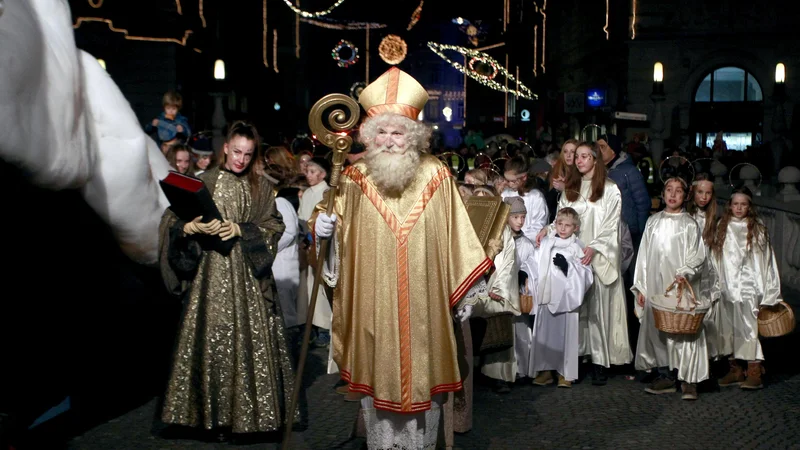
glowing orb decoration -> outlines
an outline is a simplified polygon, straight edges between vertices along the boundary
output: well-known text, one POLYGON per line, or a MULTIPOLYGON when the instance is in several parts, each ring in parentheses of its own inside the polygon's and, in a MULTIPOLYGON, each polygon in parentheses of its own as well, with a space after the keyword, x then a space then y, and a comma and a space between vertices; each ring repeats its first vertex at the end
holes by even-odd
POLYGON ((382 60, 388 64, 393 65, 398 64, 404 60, 407 54, 407 44, 403 39, 396 35, 390 34, 383 38, 379 46, 379 54, 382 60))
POLYGON ((350 97, 357 101, 358 101, 360 95, 363 90, 367 85, 365 82, 356 82, 351 86, 349 96, 350 94, 350 97))

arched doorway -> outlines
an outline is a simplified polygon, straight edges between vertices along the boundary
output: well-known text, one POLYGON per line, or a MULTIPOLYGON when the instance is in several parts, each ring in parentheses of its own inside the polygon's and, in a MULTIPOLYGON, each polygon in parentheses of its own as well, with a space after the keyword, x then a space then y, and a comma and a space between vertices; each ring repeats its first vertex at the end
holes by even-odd
POLYGON ((715 69, 708 73, 695 88, 691 106, 690 127, 696 145, 701 148, 706 147, 712 148, 717 132, 722 131, 727 148, 733 150, 744 150, 748 147, 761 145, 762 139, 764 109, 763 92, 760 84, 753 74, 739 67, 731 66, 723 66, 715 69))

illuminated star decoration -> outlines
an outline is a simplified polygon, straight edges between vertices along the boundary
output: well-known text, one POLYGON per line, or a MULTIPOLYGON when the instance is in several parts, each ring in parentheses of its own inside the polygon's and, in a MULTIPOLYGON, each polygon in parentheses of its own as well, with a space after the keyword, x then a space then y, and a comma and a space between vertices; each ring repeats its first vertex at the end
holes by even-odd
POLYGON ((452 23, 458 25, 460 30, 465 34, 472 45, 477 46, 486 34, 486 30, 481 26, 481 22, 480 20, 472 22, 461 17, 456 17, 458 18, 452 19, 452 23))
POLYGON ((512 75, 499 63, 489 55, 485 53, 458 46, 440 44, 433 42, 428 42, 428 47, 435 53, 456 69, 482 84, 495 90, 512 94, 520 98, 529 99, 536 99, 539 97, 530 91, 522 82, 520 82, 512 75), (462 64, 450 60, 443 52, 450 50, 455 51, 471 59, 470 65, 480 62, 489 66, 494 69, 494 73, 488 75, 482 74, 470 68, 465 68, 462 64), (509 88, 493 80, 498 72, 505 76, 509 82, 518 82, 519 90, 509 88))
POLYGON ((359 60, 358 49, 349 41, 342 39, 336 45, 331 52, 331 56, 337 63, 340 68, 347 68, 354 64, 359 60), (350 56, 346 59, 341 57, 340 53, 343 48, 348 48, 350 51, 350 56))

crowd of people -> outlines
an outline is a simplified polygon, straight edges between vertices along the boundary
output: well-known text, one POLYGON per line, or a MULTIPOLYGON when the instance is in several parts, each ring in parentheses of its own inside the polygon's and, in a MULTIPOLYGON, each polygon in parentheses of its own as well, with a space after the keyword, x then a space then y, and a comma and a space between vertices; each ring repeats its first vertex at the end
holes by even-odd
POLYGON ((558 152, 541 159, 518 150, 481 162, 479 153, 465 166, 463 154, 430 154, 431 127, 415 119, 427 100, 424 89, 408 75, 394 67, 362 91, 359 101, 368 114, 355 135, 363 147, 347 159, 332 215, 325 211, 332 166, 324 154, 296 153, 281 145, 263 149, 257 129, 247 122, 232 123, 218 160, 203 136, 190 137, 188 124, 180 121, 174 92, 164 96, 165 113, 153 122, 174 170, 199 177, 209 189, 224 220, 185 220, 167 210, 160 229, 162 275, 169 290, 184 299, 185 308, 162 414, 163 422, 243 433, 277 430, 294 417, 286 417, 299 337, 308 317, 313 322, 315 344, 329 349, 328 371, 342 377, 334 388, 348 401, 360 401, 370 448, 423 448, 435 443, 441 413, 456 415, 445 434, 470 431, 473 362, 501 394, 520 382, 569 388, 587 368, 593 385, 606 385, 611 367, 633 364, 651 395, 681 391, 683 400, 698 399, 698 384, 711 378, 713 360, 728 360, 729 369, 718 385, 761 389, 764 357, 758 338, 758 310, 781 302, 779 274, 767 231, 752 205, 753 195, 745 186, 736 190, 724 207, 717 204, 712 176, 704 172, 688 178, 678 169, 656 175, 663 209, 655 212, 648 181, 614 134, 603 135, 595 142, 565 141, 558 152), (486 249, 477 238, 464 205, 472 196, 501 198, 510 208, 502 237, 486 249), (503 316, 513 338, 509 345, 473 359, 471 321, 503 316), (680 315, 673 289, 704 319, 692 332, 668 332, 656 318, 663 312, 680 315), (323 284, 315 311, 308 312, 309 296, 315 283, 323 284), (330 255, 317 255, 321 239, 332 241, 330 255), (236 240, 229 253, 218 251, 217 241, 236 240), (324 266, 322 280, 313 279, 318 258, 324 266), (470 368, 466 372, 457 360, 466 357, 470 368))

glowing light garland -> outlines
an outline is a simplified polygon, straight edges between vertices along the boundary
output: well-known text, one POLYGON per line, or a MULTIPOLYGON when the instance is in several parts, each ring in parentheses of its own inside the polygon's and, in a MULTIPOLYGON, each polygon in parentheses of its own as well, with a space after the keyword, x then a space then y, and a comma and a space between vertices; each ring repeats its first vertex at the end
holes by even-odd
POLYGON ((102 7, 104 0, 98 0, 94 1, 92 0, 88 0, 89 5, 93 8, 97 9, 101 7, 102 7))
POLYGON ((541 64, 542 74, 546 73, 545 63, 546 49, 546 19, 547 19, 545 10, 547 5, 547 0, 544 0, 543 5, 540 11, 542 18, 542 53, 541 64))
POLYGON ((201 20, 203 29, 204 28, 206 28, 206 22, 203 11, 203 0, 199 0, 199 6, 198 4, 199 12, 199 16, 201 20))
POLYGON ((288 0, 284 0, 284 3, 296 14, 302 17, 307 18, 316 18, 325 16, 329 14, 336 8, 342 4, 346 0, 337 0, 332 6, 325 10, 316 12, 310 12, 304 11, 299 8, 295 6, 288 0))
POLYGON ((428 47, 436 54, 447 62, 453 67, 483 85, 498 91, 509 93, 521 98, 528 99, 536 99, 539 97, 530 91, 521 81, 517 90, 511 90, 494 80, 466 68, 462 64, 450 60, 443 52, 449 50, 455 51, 469 58, 485 58, 493 63, 494 67, 509 80, 513 82, 517 81, 515 77, 509 73, 505 68, 490 56, 482 52, 472 50, 459 46, 438 44, 434 42, 428 42, 428 47))
POLYGON ((177 11, 179 15, 182 15, 182 7, 180 1, 181 0, 175 0, 177 11))
POLYGON ((421 0, 419 5, 417 7, 412 14, 411 19, 407 27, 407 31, 410 31, 417 23, 420 19, 424 0, 421 0))
POLYGON ((279 72, 278 68, 277 59, 278 52, 277 49, 278 35, 278 31, 277 29, 273 29, 273 66, 275 73, 279 72))
POLYGON ((352 43, 346 40, 342 39, 336 45, 331 52, 331 56, 337 63, 340 68, 347 68, 358 62, 359 59, 358 50, 352 43), (340 55, 340 51, 345 48, 348 48, 351 52, 351 56, 347 59, 343 59, 340 55))
POLYGON ((386 28, 387 24, 363 22, 357 22, 339 21, 332 19, 318 19, 300 18, 299 21, 312 25, 327 29, 346 30, 363 30, 367 28, 374 29, 379 29, 386 28))
POLYGON ((631 32, 631 40, 635 39, 636 35, 635 24, 636 24, 637 4, 637 0, 632 0, 632 11, 631 32))
POLYGON ((534 25, 534 52, 533 71, 534 77, 538 76, 537 72, 537 68, 538 46, 538 25, 534 25))
MULTIPOLYGON (((170 42, 185 46, 189 37, 192 33, 192 30, 185 30, 184 35, 182 39, 172 38, 160 38, 141 36, 132 36, 127 29, 118 28, 114 27, 112 20, 98 17, 78 17, 72 28, 76 29, 80 28, 84 23, 91 22, 101 22, 106 24, 111 31, 123 34, 124 39, 138 41, 161 42, 170 42)), ((195 50, 199 52, 196 48, 195 50)))
POLYGON ((606 0, 606 4, 605 23, 603 30, 606 35, 606 39, 609 40, 609 33, 608 29, 609 21, 609 1, 611 0, 606 0))
POLYGON ((265 67, 269 67, 267 59, 267 37, 268 33, 267 18, 267 0, 263 0, 262 5, 262 61, 265 67))

